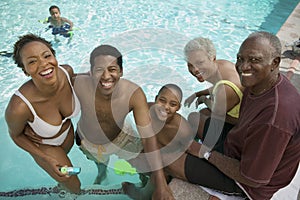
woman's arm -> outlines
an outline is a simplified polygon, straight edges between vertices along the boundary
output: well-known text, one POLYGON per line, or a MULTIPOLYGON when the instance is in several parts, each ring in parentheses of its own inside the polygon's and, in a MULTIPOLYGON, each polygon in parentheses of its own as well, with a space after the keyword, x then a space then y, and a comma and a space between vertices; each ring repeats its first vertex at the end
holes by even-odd
POLYGON ((84 75, 88 75, 89 77, 90 73, 88 70, 88 72, 74 73, 74 71, 72 67, 68 64, 61 64, 60 66, 67 70, 68 73, 71 79, 72 84, 74 87, 74 83, 75 81, 77 76, 84 75))
POLYGON ((10 101, 6 109, 5 114, 6 123, 7 123, 10 136, 16 145, 33 156, 34 157, 38 157, 42 160, 56 167, 57 166, 59 165, 55 159, 47 155, 42 151, 39 149, 37 145, 33 142, 23 133, 28 120, 29 119, 31 114, 30 111, 25 103, 16 96, 13 96, 10 101))
POLYGON ((240 100, 238 95, 236 93, 231 87, 227 85, 221 84, 215 90, 213 100, 211 103, 211 110, 218 116, 223 116, 229 111, 236 105, 238 104, 240 100))
POLYGON ((197 133, 193 131, 190 125, 186 119, 182 116, 179 114, 177 115, 180 115, 180 119, 179 130, 178 128, 177 134, 179 135, 178 140, 179 138, 179 144, 182 146, 179 148, 184 148, 184 151, 188 151, 189 147, 195 142, 194 139, 197 133))
MULTIPOLYGON (((205 96, 210 95, 210 89, 212 88, 210 88, 196 92, 188 97, 185 101, 184 104, 184 106, 190 107, 190 106, 194 100, 198 97, 199 99, 201 96, 205 96)), ((199 104, 196 103, 196 108, 199 104)))
POLYGON ((196 97, 199 97, 205 95, 210 95, 210 92, 211 88, 210 88, 196 92, 195 93, 196 97))

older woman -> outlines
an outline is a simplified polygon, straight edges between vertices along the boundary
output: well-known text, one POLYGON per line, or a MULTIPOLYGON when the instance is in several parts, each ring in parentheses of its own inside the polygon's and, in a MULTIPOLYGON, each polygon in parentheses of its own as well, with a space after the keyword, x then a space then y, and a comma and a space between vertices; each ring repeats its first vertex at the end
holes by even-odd
POLYGON ((21 68, 26 75, 32 78, 24 83, 15 93, 11 98, 6 110, 5 116, 11 138, 19 147, 31 154, 38 165, 42 168, 66 190, 73 193, 80 193, 80 182, 77 176, 69 176, 63 173, 59 169, 63 166, 72 166, 71 162, 67 155, 73 145, 74 141, 73 127, 70 119, 79 113, 80 109, 80 104, 73 90, 70 78, 73 74, 72 68, 68 66, 68 71, 64 68, 59 66, 55 56, 55 52, 50 43, 43 39, 32 34, 21 36, 14 46, 13 57, 17 66, 21 68), (41 138, 41 142, 36 143, 32 137, 28 137, 24 134, 25 128, 29 125, 37 137, 41 138))
MULTIPOLYGON (((216 59, 216 50, 210 39, 199 37, 188 42, 185 47, 184 51, 187 62, 189 72, 196 77, 199 82, 207 81, 213 85, 210 88, 196 92, 186 99, 184 105, 189 106, 197 97, 196 106, 203 103, 208 107, 200 110, 200 114, 196 112, 191 113, 188 118, 191 126, 198 130, 198 136, 202 139, 204 129, 208 127, 210 121, 210 117, 213 116, 218 118, 222 118, 227 122, 223 125, 229 129, 236 123, 239 116, 239 109, 242 97, 242 91, 243 87, 241 85, 239 76, 233 63, 229 61, 216 59)), ((209 143, 214 143, 215 139, 213 137, 209 143)))

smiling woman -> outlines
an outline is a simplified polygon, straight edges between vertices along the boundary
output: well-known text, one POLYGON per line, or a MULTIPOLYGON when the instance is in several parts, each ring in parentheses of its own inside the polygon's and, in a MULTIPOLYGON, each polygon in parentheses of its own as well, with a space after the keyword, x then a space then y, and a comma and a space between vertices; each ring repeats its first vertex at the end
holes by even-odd
MULTIPOLYGON (((205 89, 195 93, 186 99, 185 104, 186 106, 190 106, 192 102, 196 99, 196 105, 205 104, 207 108, 200 110, 200 112, 193 112, 189 115, 188 119, 192 126, 197 129, 197 134, 200 139, 203 139, 203 135, 204 127, 210 117, 215 116, 223 118, 226 120, 225 126, 232 127, 237 122, 243 87, 241 85, 239 76, 235 68, 234 63, 226 60, 216 59, 216 50, 211 40, 202 37, 198 37, 188 42, 185 47, 184 50, 185 55, 189 72, 200 82, 208 81, 212 84, 212 88, 205 89)), ((213 145, 217 142, 217 138, 206 139, 209 145, 213 145)))
POLYGON ((73 193, 80 193, 80 182, 77 176, 67 176, 58 169, 63 166, 72 166, 71 162, 67 155, 74 143, 74 133, 72 124, 70 119, 78 114, 80 110, 80 104, 74 92, 67 70, 61 67, 58 67, 58 63, 55 57, 55 52, 50 43, 42 38, 29 34, 21 37, 15 44, 13 57, 18 67, 21 67, 25 74, 32 78, 23 84, 15 93, 11 98, 6 110, 5 116, 11 138, 17 145, 32 156, 38 165, 42 168, 64 188, 73 193))

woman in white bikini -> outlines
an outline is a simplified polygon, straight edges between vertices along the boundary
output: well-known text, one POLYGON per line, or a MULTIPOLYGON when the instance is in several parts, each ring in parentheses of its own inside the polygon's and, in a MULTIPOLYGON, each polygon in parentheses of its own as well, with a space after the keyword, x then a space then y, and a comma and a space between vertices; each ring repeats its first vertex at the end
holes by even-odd
POLYGON ((78 114, 80 110, 80 104, 74 92, 70 78, 73 74, 72 68, 67 66, 63 67, 59 66, 55 56, 55 52, 50 43, 44 39, 32 34, 28 34, 23 36, 15 43, 13 57, 17 66, 21 68, 26 75, 32 78, 24 83, 15 93, 11 98, 9 103, 6 109, 5 116, 11 138, 18 146, 29 153, 34 159, 38 165, 42 168, 66 190, 72 193, 80 193, 80 182, 77 176, 69 176, 61 172, 59 168, 63 166, 73 166, 67 155, 74 142, 73 126, 70 119, 78 114), (37 136, 29 137, 24 134, 26 126, 29 126, 37 136), (34 137, 40 137, 42 142, 35 142, 34 137))

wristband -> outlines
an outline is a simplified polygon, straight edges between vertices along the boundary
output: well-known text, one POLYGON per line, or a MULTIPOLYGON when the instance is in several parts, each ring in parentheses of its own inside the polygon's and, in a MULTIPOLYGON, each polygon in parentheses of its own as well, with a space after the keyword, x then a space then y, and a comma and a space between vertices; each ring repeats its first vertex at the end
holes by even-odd
POLYGON ((211 155, 211 151, 206 151, 203 156, 203 157, 208 161, 211 155))

